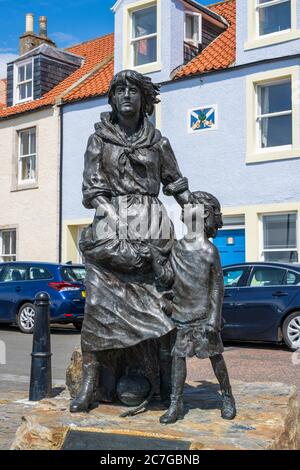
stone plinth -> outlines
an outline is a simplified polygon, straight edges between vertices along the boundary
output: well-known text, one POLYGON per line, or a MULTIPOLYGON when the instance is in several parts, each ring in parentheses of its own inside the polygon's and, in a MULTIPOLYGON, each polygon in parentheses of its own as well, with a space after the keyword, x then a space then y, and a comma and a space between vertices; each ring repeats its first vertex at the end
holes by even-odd
POLYGON ((160 404, 154 403, 149 411, 130 418, 120 418, 119 415, 127 409, 123 406, 103 404, 89 413, 71 414, 68 410, 70 397, 66 390, 53 399, 44 400, 36 405, 28 415, 24 416, 11 449, 27 450, 48 449, 58 450, 62 448, 69 430, 92 432, 98 432, 100 441, 102 434, 137 436, 149 438, 189 441, 190 449, 201 450, 227 449, 232 450, 249 449, 253 450, 272 449, 299 449, 299 411, 296 391, 295 387, 277 383, 249 383, 233 382, 233 388, 237 404, 238 415, 234 421, 223 421, 220 416, 221 402, 217 384, 204 382, 186 384, 185 401, 187 409, 185 419, 173 425, 164 426, 159 424, 159 416, 165 411, 160 404))

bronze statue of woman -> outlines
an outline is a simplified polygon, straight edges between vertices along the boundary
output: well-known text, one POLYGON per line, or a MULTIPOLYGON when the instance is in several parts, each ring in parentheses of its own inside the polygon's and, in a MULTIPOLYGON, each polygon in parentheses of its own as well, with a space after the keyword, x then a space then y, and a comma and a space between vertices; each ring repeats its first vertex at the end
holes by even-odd
POLYGON ((175 328, 164 307, 166 290, 157 285, 150 255, 150 245, 155 248, 162 263, 169 255, 174 241, 174 230, 164 207, 158 198, 161 186, 166 195, 172 195, 181 206, 188 203, 190 196, 187 179, 182 176, 168 139, 162 135, 147 118, 153 114, 155 104, 159 102, 159 87, 152 83, 151 79, 134 71, 126 70, 117 74, 111 82, 108 96, 112 111, 101 115, 101 121, 95 125, 95 132, 89 139, 85 156, 83 183, 83 204, 87 208, 96 210, 94 221, 83 233, 80 245, 86 264, 86 277, 85 282, 87 294, 81 341, 83 361, 83 379, 80 393, 71 403, 70 410, 74 412, 87 411, 98 401, 114 401, 117 380, 131 364, 125 359, 133 348, 140 346, 140 359, 153 356, 149 342, 155 340, 158 345, 158 359, 160 367, 160 390, 162 398, 167 400, 170 392, 170 333, 175 328), (139 224, 134 223, 138 216, 139 224), (126 218, 121 217, 125 211, 126 218), (120 353, 122 358, 120 367, 120 353), (140 229, 146 226, 147 230, 140 229))

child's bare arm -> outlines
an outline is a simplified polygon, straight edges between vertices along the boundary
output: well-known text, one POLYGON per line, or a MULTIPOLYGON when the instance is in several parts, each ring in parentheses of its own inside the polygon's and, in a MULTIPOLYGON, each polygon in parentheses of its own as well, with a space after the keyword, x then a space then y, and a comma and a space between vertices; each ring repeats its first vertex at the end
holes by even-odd
POLYGON ((223 273, 219 253, 217 247, 213 246, 211 270, 210 273, 211 277, 210 281, 211 285, 210 293, 211 291, 209 318, 208 325, 215 329, 219 331, 221 330, 222 318, 222 307, 224 295, 224 284, 223 273))

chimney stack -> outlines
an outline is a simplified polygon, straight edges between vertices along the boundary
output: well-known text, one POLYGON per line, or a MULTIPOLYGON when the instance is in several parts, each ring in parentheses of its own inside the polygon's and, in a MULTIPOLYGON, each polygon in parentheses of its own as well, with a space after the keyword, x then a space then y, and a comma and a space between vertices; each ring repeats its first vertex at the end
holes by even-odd
POLYGON ((39 20, 40 22, 40 31, 39 33, 40 37, 43 37, 47 38, 47 17, 45 16, 40 16, 39 20))
POLYGON ((27 15, 26 13, 26 33, 35 31, 34 30, 34 17, 32 13, 28 13, 27 15))
POLYGON ((34 31, 34 17, 32 13, 28 13, 26 16, 26 30, 24 34, 20 37, 19 50, 21 56, 26 53, 44 43, 49 45, 56 48, 56 44, 47 36, 47 16, 40 16, 39 21, 39 34, 37 35, 34 31))

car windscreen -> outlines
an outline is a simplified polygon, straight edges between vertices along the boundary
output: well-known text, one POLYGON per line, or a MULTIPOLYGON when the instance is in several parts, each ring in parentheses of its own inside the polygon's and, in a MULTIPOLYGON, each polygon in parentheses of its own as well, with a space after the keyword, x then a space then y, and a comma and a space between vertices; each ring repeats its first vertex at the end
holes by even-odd
POLYGON ((80 282, 84 280, 86 271, 84 267, 83 267, 63 266, 65 267, 61 267, 61 275, 63 280, 67 282, 80 282))

